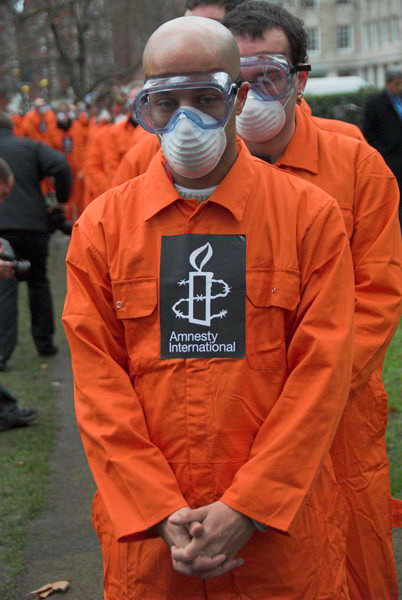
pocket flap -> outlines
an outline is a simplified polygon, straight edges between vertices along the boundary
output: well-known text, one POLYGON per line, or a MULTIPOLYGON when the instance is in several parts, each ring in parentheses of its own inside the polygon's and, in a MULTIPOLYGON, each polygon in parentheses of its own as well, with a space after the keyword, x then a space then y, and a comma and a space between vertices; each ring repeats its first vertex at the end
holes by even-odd
POLYGON ((112 288, 114 303, 114 307, 117 317, 121 319, 137 318, 148 316, 154 311, 157 304, 157 278, 142 278, 132 280, 117 282, 112 282, 112 288))
POLYGON ((293 271, 272 269, 247 270, 247 295, 251 303, 256 307, 262 307, 275 306, 290 310, 294 310, 300 301, 300 275, 297 271, 293 271))

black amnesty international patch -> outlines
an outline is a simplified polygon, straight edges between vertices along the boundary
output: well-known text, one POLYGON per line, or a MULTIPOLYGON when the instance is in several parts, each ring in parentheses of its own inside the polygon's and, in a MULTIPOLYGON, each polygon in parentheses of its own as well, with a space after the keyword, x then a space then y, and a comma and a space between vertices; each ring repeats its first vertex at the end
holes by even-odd
POLYGON ((245 356, 245 284, 246 238, 242 235, 185 234, 162 237, 160 273, 160 304, 161 358, 240 358, 245 356))

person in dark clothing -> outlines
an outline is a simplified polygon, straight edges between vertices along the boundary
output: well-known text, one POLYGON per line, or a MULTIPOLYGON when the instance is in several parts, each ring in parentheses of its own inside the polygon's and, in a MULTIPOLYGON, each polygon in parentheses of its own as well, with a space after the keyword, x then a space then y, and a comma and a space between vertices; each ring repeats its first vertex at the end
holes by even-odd
MULTIPOLYGON (((53 344, 54 324, 52 300, 47 273, 48 242, 49 238, 47 205, 40 188, 40 182, 46 176, 53 177, 57 200, 60 204, 67 202, 71 188, 71 171, 66 159, 62 154, 42 143, 30 139, 13 136, 13 123, 5 113, 0 112, 0 155, 9 165, 15 177, 15 182, 11 191, 0 206, 0 236, 9 241, 16 254, 30 261, 31 268, 27 279, 31 317, 31 331, 39 356, 53 356, 59 349, 53 344)), ((17 281, 12 278, 0 281, 0 370, 4 370, 7 362, 13 353, 17 339, 17 281)))
MULTIPOLYGON (((363 125, 362 129, 364 135, 368 142, 380 152, 389 167, 397 179, 400 191, 402 191, 402 68, 393 66, 395 67, 389 67, 386 73, 386 85, 384 90, 379 94, 372 97, 368 100, 365 108, 363 125)), ((400 203, 399 213, 400 221, 402 226, 402 206, 400 203)))
MULTIPOLYGON (((39 412, 34 409, 28 408, 22 408, 18 406, 18 401, 4 386, 0 385, 0 432, 11 428, 29 425, 37 418, 39 412)), ((11 190, 14 179, 12 172, 8 164, 4 160, 0 158, 0 203, 2 203, 11 190)), ((12 263, 0 258, 0 280, 13 277, 13 268, 12 263)), ((0 256, 2 251, 2 244, 0 241, 0 256)))
POLYGON ((220 21, 224 19, 227 13, 234 9, 237 5, 241 4, 244 0, 186 0, 185 10, 185 16, 200 16, 214 19, 220 21))

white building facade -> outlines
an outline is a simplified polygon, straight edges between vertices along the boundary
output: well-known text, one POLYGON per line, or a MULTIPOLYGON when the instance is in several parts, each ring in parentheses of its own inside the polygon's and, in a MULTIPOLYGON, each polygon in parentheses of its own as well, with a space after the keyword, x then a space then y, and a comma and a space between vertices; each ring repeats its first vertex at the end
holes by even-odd
POLYGON ((309 55, 312 66, 311 76, 358 75, 370 84, 379 88, 384 86, 386 67, 393 65, 402 65, 402 0, 276 0, 303 20, 309 37, 309 55))

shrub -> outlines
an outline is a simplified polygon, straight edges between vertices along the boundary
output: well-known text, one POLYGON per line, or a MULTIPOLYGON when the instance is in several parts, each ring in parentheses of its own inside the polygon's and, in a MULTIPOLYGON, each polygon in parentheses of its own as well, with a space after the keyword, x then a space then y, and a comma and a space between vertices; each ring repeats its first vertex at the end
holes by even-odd
POLYGON ((366 88, 357 92, 336 94, 320 95, 306 95, 305 98, 312 110, 314 116, 345 121, 361 127, 363 119, 364 107, 369 97, 379 92, 374 88, 366 88))

